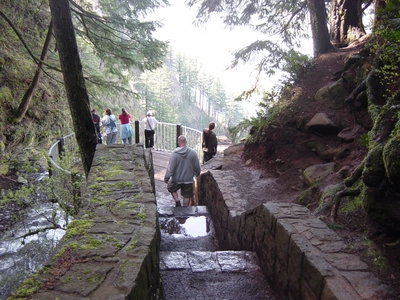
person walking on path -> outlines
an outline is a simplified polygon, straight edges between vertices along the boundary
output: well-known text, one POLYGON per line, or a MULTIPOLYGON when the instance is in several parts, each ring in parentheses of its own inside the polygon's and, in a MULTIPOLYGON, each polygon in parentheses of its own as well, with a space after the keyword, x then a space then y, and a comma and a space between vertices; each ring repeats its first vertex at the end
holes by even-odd
POLYGON ((144 134, 145 132, 145 147, 148 148, 153 148, 154 144, 154 136, 155 132, 154 130, 158 122, 152 115, 152 112, 148 110, 147 115, 142 121, 144 123, 145 127, 144 134))
POLYGON ((178 190, 180 189, 183 200, 183 206, 189 206, 190 200, 193 196, 193 179, 199 175, 201 170, 198 156, 194 150, 187 146, 187 140, 185 136, 182 135, 178 137, 178 147, 173 152, 170 158, 167 170, 164 177, 164 180, 167 184, 167 188, 175 201, 175 207, 181 206, 178 194, 178 190))
POLYGON ((218 145, 217 139, 215 134, 212 130, 216 127, 214 122, 210 122, 208 128, 205 128, 203 131, 202 145, 203 149, 203 163, 207 162, 209 160, 216 155, 217 151, 217 143, 218 145))
POLYGON ((96 130, 96 133, 98 137, 98 143, 101 144, 102 144, 102 136, 100 130, 100 124, 101 120, 99 115, 96 114, 96 112, 95 108, 91 108, 93 109, 91 110, 93 122, 96 130))
POLYGON ((121 122, 120 134, 123 144, 128 144, 126 143, 132 144, 132 140, 133 132, 132 128, 130 124, 130 115, 126 110, 125 108, 122 108, 122 112, 119 116, 120 124, 121 122))
POLYGON ((107 108, 104 115, 102 120, 102 124, 106 129, 106 144, 109 145, 114 144, 116 143, 117 133, 118 131, 116 125, 116 119, 112 112, 110 108, 107 108))

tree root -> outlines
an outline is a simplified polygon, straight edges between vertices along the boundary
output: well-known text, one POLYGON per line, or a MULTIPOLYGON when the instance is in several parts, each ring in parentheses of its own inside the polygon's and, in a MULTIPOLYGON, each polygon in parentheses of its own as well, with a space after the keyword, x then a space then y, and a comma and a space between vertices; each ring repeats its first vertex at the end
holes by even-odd
POLYGON ((340 204, 342 198, 348 196, 356 196, 360 194, 361 193, 361 189, 359 188, 355 189, 345 189, 337 193, 336 194, 333 199, 333 205, 331 209, 331 211, 330 218, 332 222, 336 222, 335 221, 337 217, 337 214, 340 204))
POLYGON ((7 177, 3 175, 0 175, 1 178, 9 180, 18 183, 16 182, 18 181, 11 178, 7 177))

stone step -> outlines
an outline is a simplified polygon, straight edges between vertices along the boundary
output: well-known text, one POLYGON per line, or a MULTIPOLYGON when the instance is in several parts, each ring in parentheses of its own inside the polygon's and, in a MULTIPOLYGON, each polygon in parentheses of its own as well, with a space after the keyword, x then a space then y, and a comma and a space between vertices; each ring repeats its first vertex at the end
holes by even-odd
POLYGON ((196 216, 209 216, 209 212, 207 206, 183 206, 179 207, 167 206, 162 206, 158 205, 157 208, 158 213, 159 217, 166 217, 179 216, 183 217, 196 216))
POLYGON ((175 299, 264 299, 271 300, 275 299, 271 290, 259 266, 257 257, 254 252, 240 251, 200 251, 178 252, 166 252, 160 252, 160 267, 161 277, 163 284, 164 300, 175 299))
POLYGON ((242 251, 218 251, 217 241, 210 216, 206 206, 177 207, 165 206, 159 206, 158 209, 160 230, 161 234, 160 270, 163 288, 164 299, 265 299, 274 299, 273 293, 266 280, 259 265, 258 258, 254 252, 242 251))

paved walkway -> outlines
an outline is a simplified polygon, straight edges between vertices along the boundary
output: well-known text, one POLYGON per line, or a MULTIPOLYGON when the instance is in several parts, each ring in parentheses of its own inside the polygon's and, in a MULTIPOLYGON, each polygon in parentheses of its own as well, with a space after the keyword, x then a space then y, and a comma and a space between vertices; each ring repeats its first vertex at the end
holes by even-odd
POLYGON ((165 300, 194 299, 274 299, 273 293, 266 280, 259 265, 258 258, 254 252, 244 251, 218 251, 217 241, 208 209, 204 206, 174 207, 174 201, 166 189, 166 185, 163 180, 170 154, 153 151, 153 160, 155 175, 156 195, 161 235, 160 256, 160 267, 163 286, 163 294, 165 300))

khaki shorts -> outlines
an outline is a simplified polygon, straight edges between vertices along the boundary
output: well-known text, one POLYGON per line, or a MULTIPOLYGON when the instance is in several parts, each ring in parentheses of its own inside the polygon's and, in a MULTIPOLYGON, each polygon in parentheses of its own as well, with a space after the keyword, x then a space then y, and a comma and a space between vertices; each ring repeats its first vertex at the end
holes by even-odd
POLYGON ((193 184, 180 184, 172 182, 169 182, 167 188, 169 192, 177 192, 180 188, 182 197, 187 198, 192 198, 193 196, 193 184))

